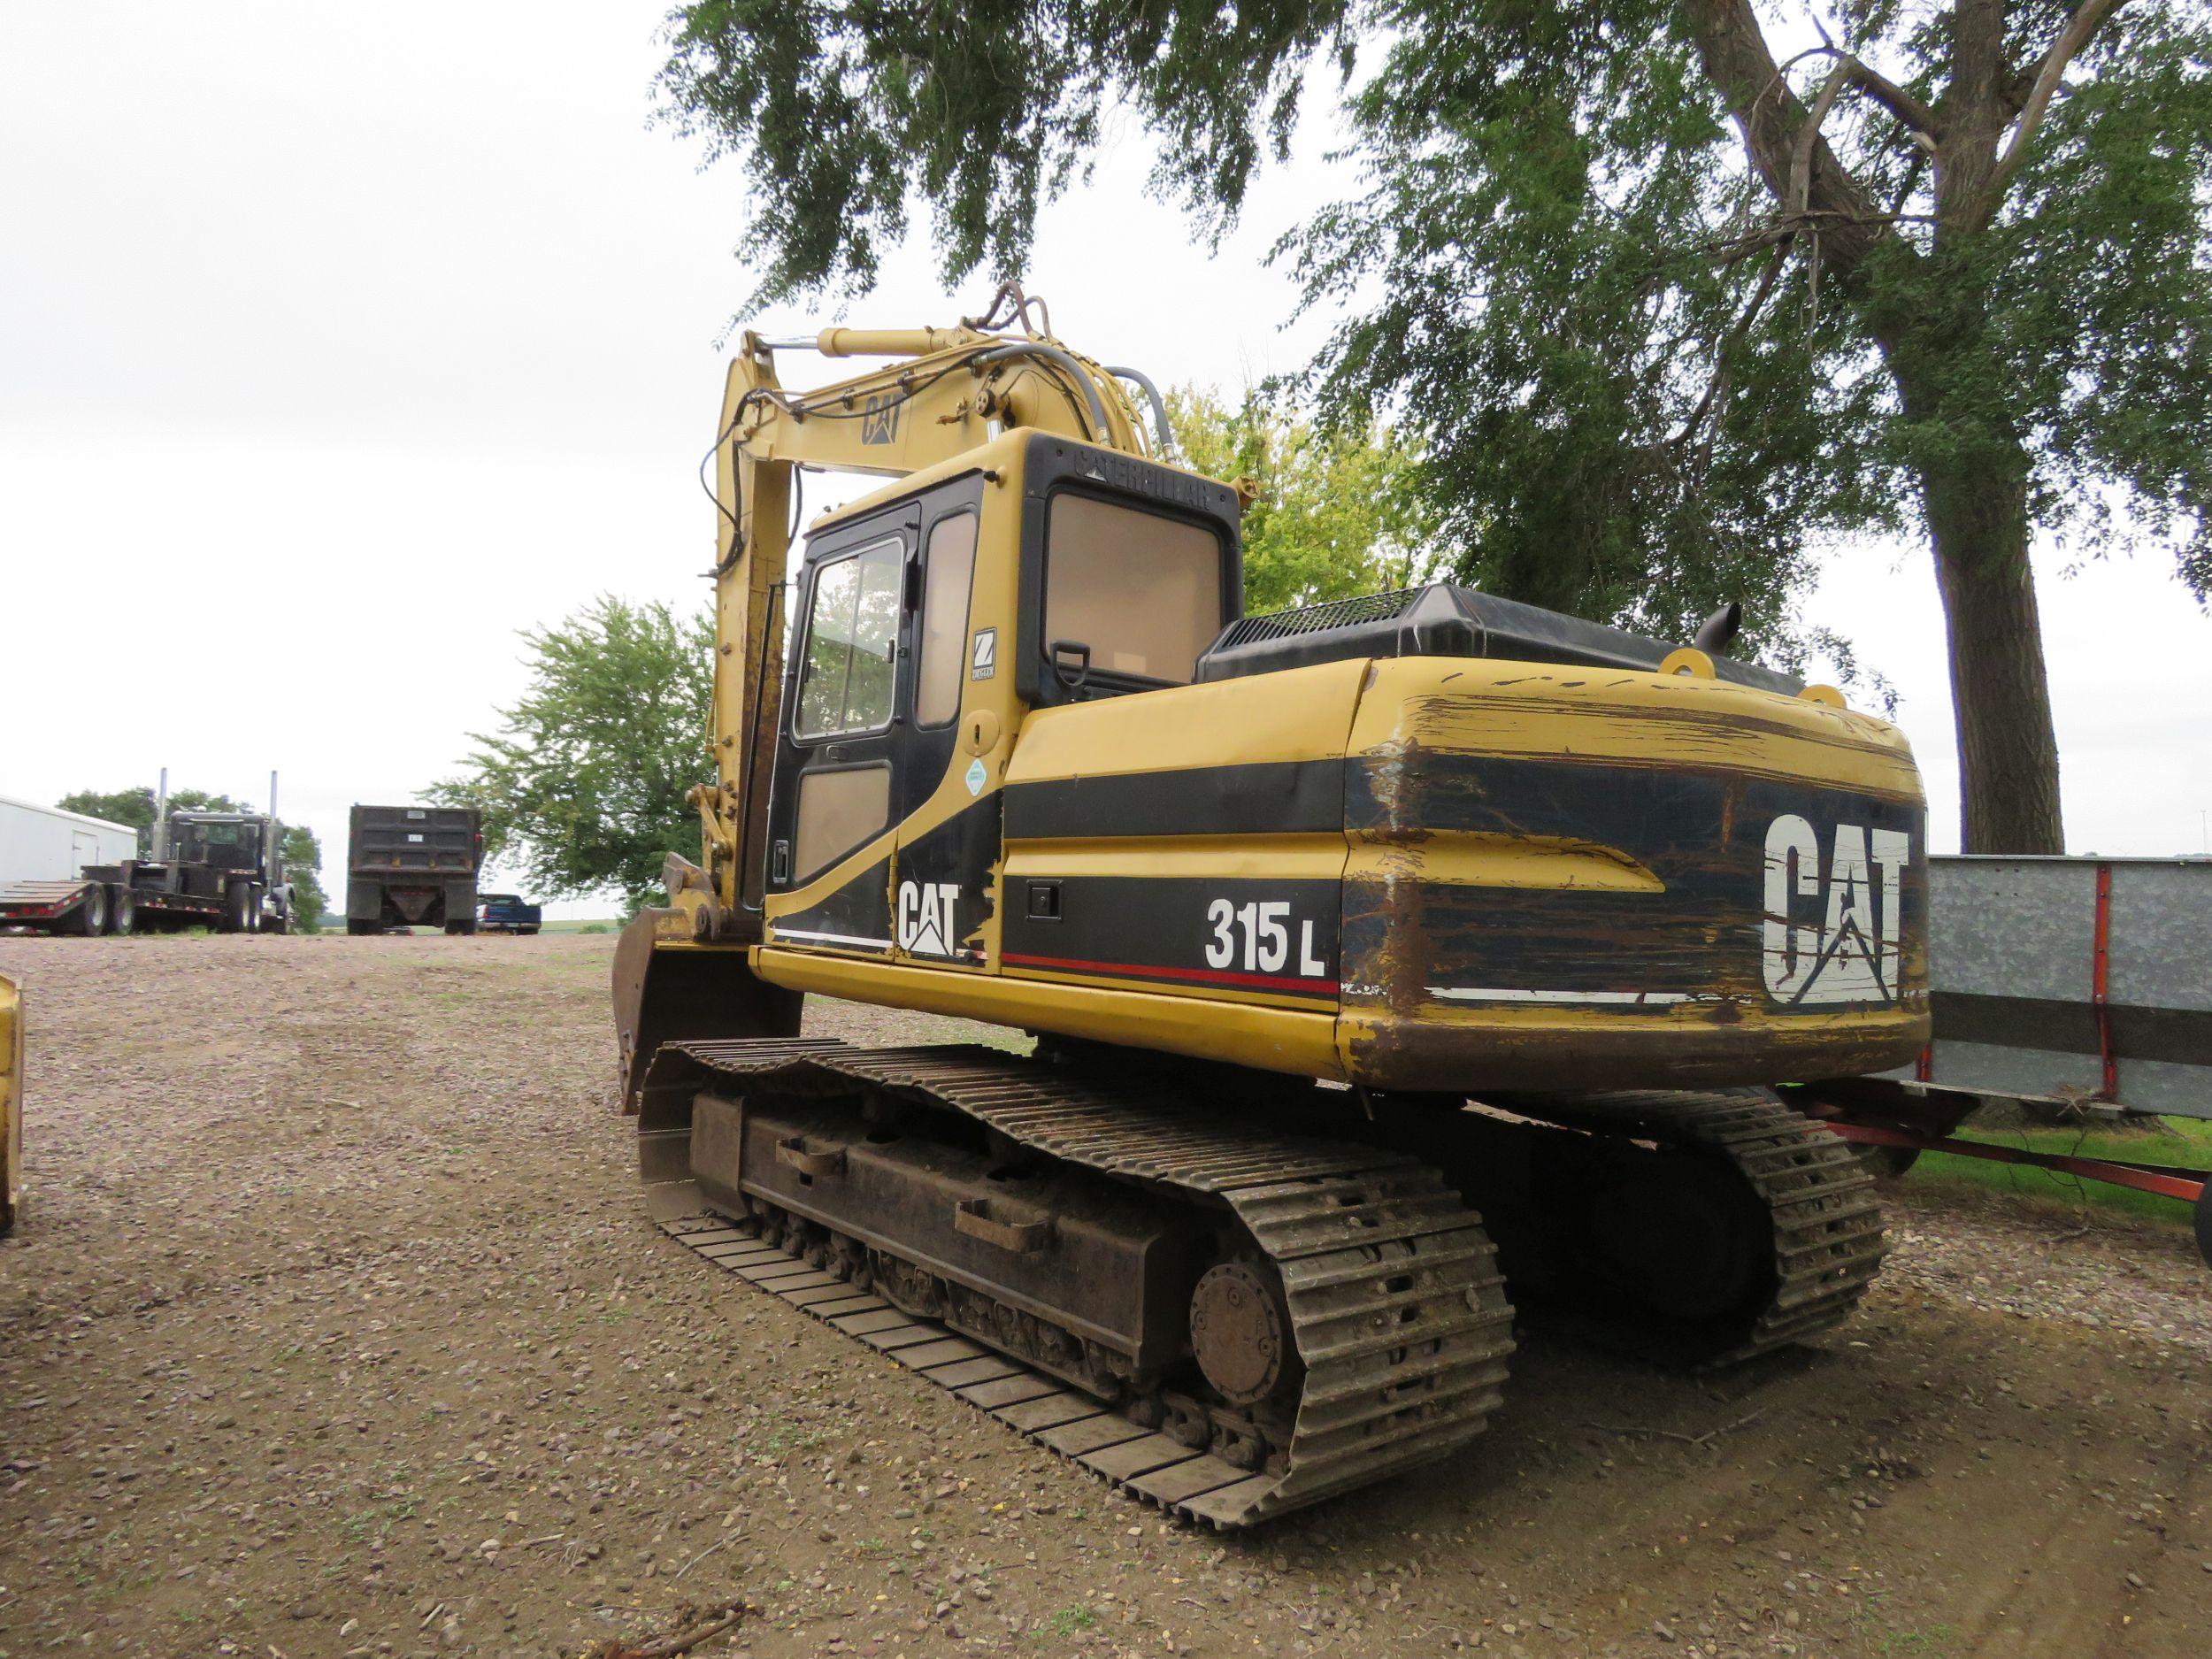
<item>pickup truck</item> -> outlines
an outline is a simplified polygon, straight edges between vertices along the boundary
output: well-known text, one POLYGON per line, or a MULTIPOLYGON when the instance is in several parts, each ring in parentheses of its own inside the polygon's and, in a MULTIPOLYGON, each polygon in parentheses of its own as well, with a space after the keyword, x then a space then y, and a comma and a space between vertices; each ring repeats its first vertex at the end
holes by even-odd
POLYGON ((527 902, 516 895, 489 894, 480 895, 477 915, 477 932, 488 933, 535 934, 540 932, 542 918, 541 906, 527 902))

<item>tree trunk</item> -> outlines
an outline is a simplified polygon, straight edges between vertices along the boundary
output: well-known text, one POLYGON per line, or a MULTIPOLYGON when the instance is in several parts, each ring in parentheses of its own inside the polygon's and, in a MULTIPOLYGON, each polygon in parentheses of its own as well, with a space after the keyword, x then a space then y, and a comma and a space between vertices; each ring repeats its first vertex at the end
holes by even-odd
POLYGON ((1962 790, 1962 847, 1968 853, 2056 854, 2063 852, 2057 751, 2028 545, 2024 455, 2017 468, 1993 463, 1986 453, 1951 467, 1930 467, 1922 480, 1946 621, 1962 790))

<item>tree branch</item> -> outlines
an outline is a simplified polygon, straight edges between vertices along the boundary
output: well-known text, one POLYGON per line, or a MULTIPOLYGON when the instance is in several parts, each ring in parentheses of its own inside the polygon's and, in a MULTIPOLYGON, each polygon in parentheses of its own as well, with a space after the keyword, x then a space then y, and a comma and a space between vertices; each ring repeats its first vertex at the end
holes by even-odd
POLYGON ((1824 256, 1833 270, 1847 274, 1891 232, 1878 205, 1818 132, 1818 123, 1786 83, 1747 0, 1684 0, 1684 14, 1706 75, 1724 100, 1740 132, 1752 165, 1784 211, 1821 216, 1824 256), (1809 147, 1802 194, 1794 191, 1800 142, 1809 147))
POLYGON ((1789 193, 1785 201, 1785 211, 1801 216, 1810 212, 1810 192, 1814 148, 1821 140, 1821 127, 1848 76, 1849 64, 1839 60, 1832 68, 1800 126, 1793 142, 1789 193))
POLYGON ((2027 149, 2061 87, 2063 70, 2091 42, 2107 19, 2126 0, 2083 0, 2057 40, 2036 66, 2034 77, 2012 134, 1993 174, 1993 190, 2001 188, 2022 164, 2027 149))
POLYGON ((1941 137, 1942 124, 1933 109, 1855 57, 1846 54, 1843 58, 1852 85, 1881 104, 1919 138, 1932 142, 1941 137))

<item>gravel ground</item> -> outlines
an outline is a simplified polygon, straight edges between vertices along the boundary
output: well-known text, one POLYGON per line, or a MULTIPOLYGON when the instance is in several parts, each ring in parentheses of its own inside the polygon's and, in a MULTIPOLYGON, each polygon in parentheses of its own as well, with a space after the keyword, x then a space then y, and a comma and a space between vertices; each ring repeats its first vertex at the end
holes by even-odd
MULTIPOLYGON (((2212 1286, 2177 1232, 1901 1189, 1892 1264, 1858 1317, 1817 1347, 1701 1380, 1602 1358, 1525 1332, 1507 1409, 1482 1441, 1450 1463, 1248 1535, 1217 1536, 1167 1524, 888 1363, 690 1257, 637 1213, 627 1123, 611 1115, 606 937, 506 938, 0 940, 0 969, 25 981, 29 1002, 28 1220, 0 1254, 0 1654, 582 1655, 686 1630, 734 1602, 754 1609, 694 1652, 720 1655, 2201 1655, 2212 1603, 2212 1286)), ((815 1030, 875 1037, 951 1034, 952 1024, 819 1002, 815 1030)))

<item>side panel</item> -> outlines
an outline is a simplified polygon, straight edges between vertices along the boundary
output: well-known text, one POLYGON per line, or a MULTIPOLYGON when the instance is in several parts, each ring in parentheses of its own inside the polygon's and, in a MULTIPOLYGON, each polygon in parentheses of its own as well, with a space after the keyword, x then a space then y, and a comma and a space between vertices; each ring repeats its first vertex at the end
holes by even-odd
POLYGON ((1890 727, 1844 710, 1707 680, 1426 659, 1379 663, 1354 739, 1347 818, 1356 846, 1346 889, 1344 1041, 1351 1075, 1377 1087, 1466 1091, 1787 1081, 1879 1070, 1916 1052, 1927 1035, 1925 812, 1908 750, 1890 727))
POLYGON ((1366 664, 1345 661, 1282 674, 1154 692, 1041 711, 1031 718, 1008 776, 1002 965, 1010 976, 1113 984, 1230 1002, 1333 1010, 1339 994, 1338 935, 1346 851, 1343 749, 1366 664))

